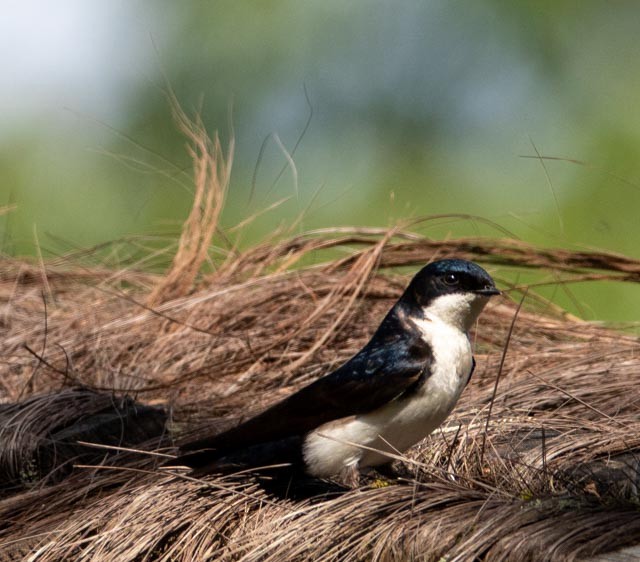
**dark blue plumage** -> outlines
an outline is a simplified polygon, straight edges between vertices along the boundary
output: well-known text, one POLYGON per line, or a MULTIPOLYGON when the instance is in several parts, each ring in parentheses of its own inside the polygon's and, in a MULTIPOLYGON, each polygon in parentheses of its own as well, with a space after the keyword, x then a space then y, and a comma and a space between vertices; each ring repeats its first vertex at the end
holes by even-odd
POLYGON ((476 264, 462 260, 442 260, 427 265, 413 278, 405 292, 385 317, 369 342, 351 359, 334 371, 307 386, 253 418, 225 432, 190 444, 182 449, 186 452, 170 464, 191 466, 200 472, 228 470, 233 467, 260 466, 279 462, 302 463, 301 448, 307 434, 326 423, 374 412, 393 401, 408 400, 433 372, 434 351, 415 321, 424 318, 431 304, 441 296, 459 294, 467 294, 488 297, 499 293, 490 276, 476 264))

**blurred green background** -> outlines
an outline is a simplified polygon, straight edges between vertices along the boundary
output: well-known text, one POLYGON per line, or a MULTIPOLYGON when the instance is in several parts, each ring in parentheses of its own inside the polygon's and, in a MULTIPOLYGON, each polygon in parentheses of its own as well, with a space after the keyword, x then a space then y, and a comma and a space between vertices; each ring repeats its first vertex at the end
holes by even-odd
MULTIPOLYGON (((229 139, 231 120, 238 145, 224 222, 228 226, 286 196, 291 199, 256 222, 244 240, 245 245, 306 211, 299 229, 346 225, 389 225, 402 218, 465 212, 489 219, 526 241, 549 246, 606 249, 638 257, 640 194, 640 2, 506 2, 497 0, 400 2, 384 1, 143 1, 30 0, 6 3, 0 21, 0 51, 3 61, 0 128, 0 205, 16 204, 16 210, 0 218, 2 252, 13 255, 34 254, 37 240, 46 257, 134 234, 176 234, 190 206, 190 162, 173 122, 165 93, 169 84, 188 113, 200 111, 208 130, 229 139), (279 175, 287 160, 278 142, 294 155, 296 174, 289 168, 279 175), (565 159, 541 164, 535 153, 565 159)), ((640 316, 639 290, 618 284, 572 285, 573 296, 549 288, 557 302, 590 319, 633 321, 640 316)), ((432 236, 501 235, 498 231, 465 219, 425 222, 420 231, 432 236)))

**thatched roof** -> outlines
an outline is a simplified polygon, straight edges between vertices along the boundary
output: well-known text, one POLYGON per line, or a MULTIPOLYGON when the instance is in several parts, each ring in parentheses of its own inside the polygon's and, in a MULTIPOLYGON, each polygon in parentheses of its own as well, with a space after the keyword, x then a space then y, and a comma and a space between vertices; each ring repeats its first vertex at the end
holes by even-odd
POLYGON ((433 241, 408 230, 346 229, 280 237, 244 251, 228 247, 209 273, 202 273, 229 172, 220 163, 221 149, 184 124, 196 146, 197 201, 168 276, 131 265, 118 270, 87 262, 84 254, 40 263, 5 259, 0 272, 2 355, 0 381, 0 560, 272 560, 575 560, 640 543, 638 496, 640 349, 637 337, 568 316, 529 292, 521 309, 523 286, 488 306, 473 333, 478 370, 446 424, 395 463, 399 478, 384 485, 366 480, 357 488, 317 482, 300 495, 295 489, 274 491, 269 482, 249 474, 198 479, 157 469, 178 441, 223 428, 239 416, 259 410, 342 363, 363 344, 416 269, 435 257, 455 256, 478 260, 500 279, 506 268, 533 268, 552 282, 605 278, 636 283, 640 278, 640 261, 615 255, 538 249, 507 239, 433 241), (84 442, 102 443, 115 448, 91 446, 84 442))

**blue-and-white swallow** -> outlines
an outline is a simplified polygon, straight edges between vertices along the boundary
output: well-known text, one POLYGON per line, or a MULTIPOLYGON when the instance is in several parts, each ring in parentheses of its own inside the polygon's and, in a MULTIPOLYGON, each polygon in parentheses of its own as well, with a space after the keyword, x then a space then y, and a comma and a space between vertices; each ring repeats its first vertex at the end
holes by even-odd
POLYGON ((468 332, 491 296, 500 294, 489 274, 475 263, 458 259, 447 259, 430 263, 414 276, 404 293, 387 314, 369 342, 354 356, 341 366, 258 415, 223 433, 192 443, 171 464, 192 467, 197 473, 222 472, 285 463, 300 467, 309 475, 322 478, 339 474, 346 470, 358 470, 389 464, 393 460, 385 452, 396 454, 403 452, 427 436, 442 423, 452 410, 469 381, 475 366, 468 332))

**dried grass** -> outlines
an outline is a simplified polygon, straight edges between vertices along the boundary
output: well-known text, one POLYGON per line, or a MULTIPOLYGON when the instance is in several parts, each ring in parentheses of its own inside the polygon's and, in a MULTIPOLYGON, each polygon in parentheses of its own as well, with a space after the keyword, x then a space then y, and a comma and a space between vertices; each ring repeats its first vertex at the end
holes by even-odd
POLYGON ((203 264, 208 257, 208 252, 223 208, 233 160, 234 144, 233 139, 225 156, 217 134, 210 140, 200 119, 192 122, 181 108, 176 99, 172 97, 173 116, 178 126, 189 142, 188 151, 194 164, 194 181, 195 185, 194 200, 190 214, 184 223, 182 232, 172 266, 161 281, 157 283, 147 300, 147 304, 151 307, 188 294, 203 264))
MULTIPOLYGON (((131 267, 113 271, 100 266, 80 267, 76 259, 34 263, 5 259, 0 268, 2 363, 0 367, 0 468, 6 479, 0 486, 0 560, 82 561, 201 560, 279 561, 283 560, 388 561, 421 560, 576 560, 640 543, 640 516, 638 500, 640 349, 637 337, 572 318, 529 295, 515 323, 493 405, 494 386, 516 305, 506 297, 488 306, 473 334, 478 370, 447 424, 396 463, 401 479, 388 487, 330 488, 322 496, 301 498, 272 493, 267 483, 245 475, 197 480, 156 470, 163 457, 125 452, 110 456, 104 448, 93 467, 78 468, 58 482, 47 474, 26 475, 33 450, 59 430, 95 415, 127 394, 142 404, 165 408, 172 416, 170 427, 188 440, 233 422, 234 416, 261 409, 330 370, 353 354, 366 340, 408 280, 388 268, 406 266, 414 271, 432 258, 454 256, 478 260, 494 272, 502 267, 525 268, 561 275, 562 281, 608 279, 638 282, 640 261, 613 254, 540 249, 510 239, 431 240, 405 229, 337 229, 271 241, 241 253, 229 252, 209 276, 199 273, 216 226, 231 163, 223 164, 219 143, 208 144, 201 129, 182 122, 195 146, 196 201, 168 276, 164 277, 131 267), (293 267, 313 254, 315 266, 293 267)), ((171 453, 171 442, 151 430, 133 441, 138 448, 171 453)))

